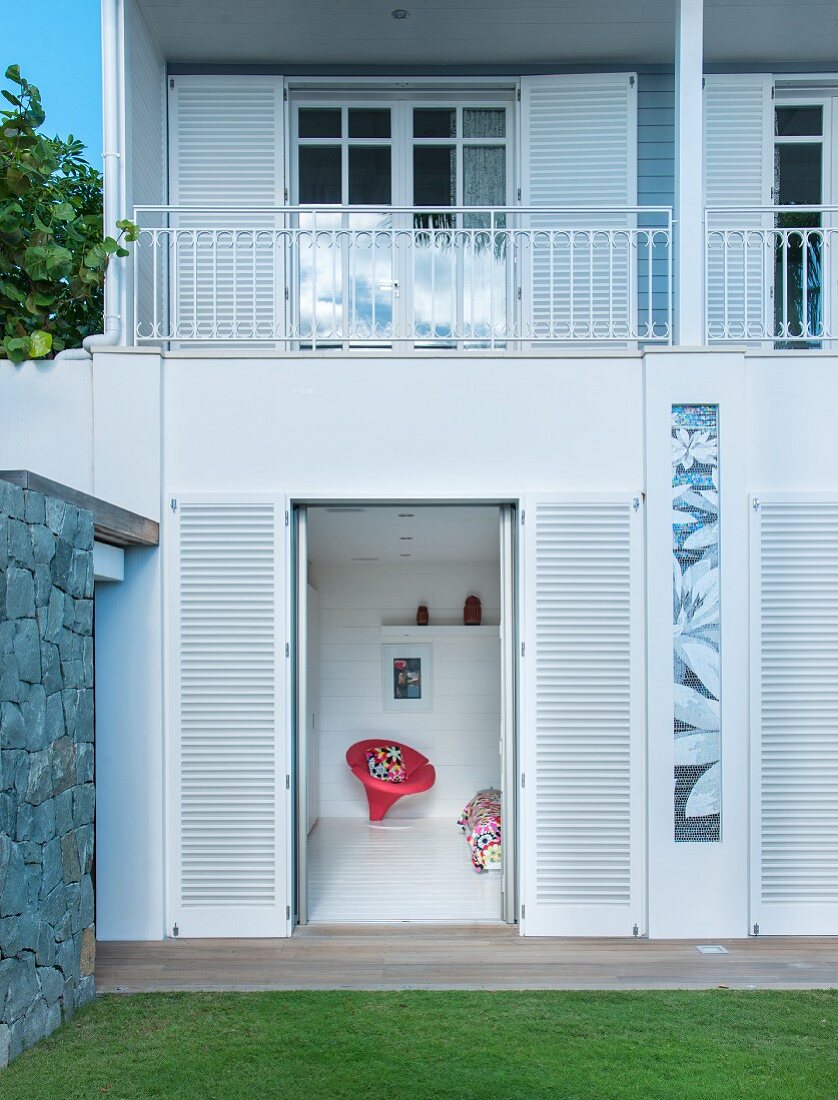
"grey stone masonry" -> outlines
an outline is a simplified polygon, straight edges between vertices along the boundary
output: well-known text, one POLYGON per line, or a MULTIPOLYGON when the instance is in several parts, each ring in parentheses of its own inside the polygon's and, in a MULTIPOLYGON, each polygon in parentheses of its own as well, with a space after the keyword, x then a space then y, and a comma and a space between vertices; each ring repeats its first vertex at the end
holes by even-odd
POLYGON ((0 1067, 53 1030, 94 996, 95 933, 92 877, 94 822, 93 585, 93 523, 91 513, 62 501, 0 480, 0 1067))

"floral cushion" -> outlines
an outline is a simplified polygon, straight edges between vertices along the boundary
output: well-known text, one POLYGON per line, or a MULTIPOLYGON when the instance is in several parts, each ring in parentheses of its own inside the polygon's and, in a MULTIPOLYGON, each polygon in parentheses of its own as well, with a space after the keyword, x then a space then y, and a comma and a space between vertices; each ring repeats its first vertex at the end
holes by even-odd
POLYGON ((398 745, 386 745, 369 748, 365 753, 370 775, 375 778, 388 782, 404 782, 407 776, 401 750, 398 745))
POLYGON ((479 791, 468 803, 458 821, 465 834, 472 853, 471 858, 472 864, 476 871, 481 872, 493 867, 499 868, 502 857, 501 828, 501 792, 491 788, 479 791))

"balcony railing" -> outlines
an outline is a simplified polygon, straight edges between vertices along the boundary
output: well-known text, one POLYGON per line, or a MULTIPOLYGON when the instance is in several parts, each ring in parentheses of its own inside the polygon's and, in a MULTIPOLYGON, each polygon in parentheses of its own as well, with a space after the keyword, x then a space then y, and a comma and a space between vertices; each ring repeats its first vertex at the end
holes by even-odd
POLYGON ((668 344, 672 341, 672 216, 670 208, 445 208, 294 207, 247 209, 137 207, 134 218, 142 227, 134 252, 134 338, 136 343, 206 344, 235 343, 304 350, 400 347, 514 350, 531 346, 668 344))
POLYGON ((831 346, 838 338, 834 257, 838 243, 838 206, 775 206, 758 208, 715 208, 706 211, 705 248, 706 278, 706 332, 708 342, 754 342, 778 348, 804 349, 831 346))

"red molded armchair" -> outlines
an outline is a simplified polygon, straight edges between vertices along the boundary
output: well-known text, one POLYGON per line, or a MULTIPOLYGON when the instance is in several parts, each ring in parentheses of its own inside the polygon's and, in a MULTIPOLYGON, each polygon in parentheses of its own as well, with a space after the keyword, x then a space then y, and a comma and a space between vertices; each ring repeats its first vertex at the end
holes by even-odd
POLYGON ((385 737, 374 739, 369 739, 355 743, 346 751, 346 761, 352 771, 361 782, 364 787, 368 802, 370 821, 381 821, 392 805, 406 795, 421 793, 430 789, 435 781, 435 770, 424 755, 409 747, 385 737), (373 777, 369 772, 365 752, 382 744, 396 744, 401 751, 407 775, 404 782, 392 782, 373 777))

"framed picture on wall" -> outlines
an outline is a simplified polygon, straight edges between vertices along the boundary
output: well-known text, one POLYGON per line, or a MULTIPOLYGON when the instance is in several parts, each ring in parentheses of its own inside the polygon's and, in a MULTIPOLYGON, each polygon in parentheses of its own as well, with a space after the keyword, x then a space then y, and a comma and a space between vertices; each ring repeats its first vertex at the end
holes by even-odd
POLYGON ((388 644, 382 646, 382 694, 384 711, 392 712, 420 712, 431 710, 432 646, 424 644, 388 644))

